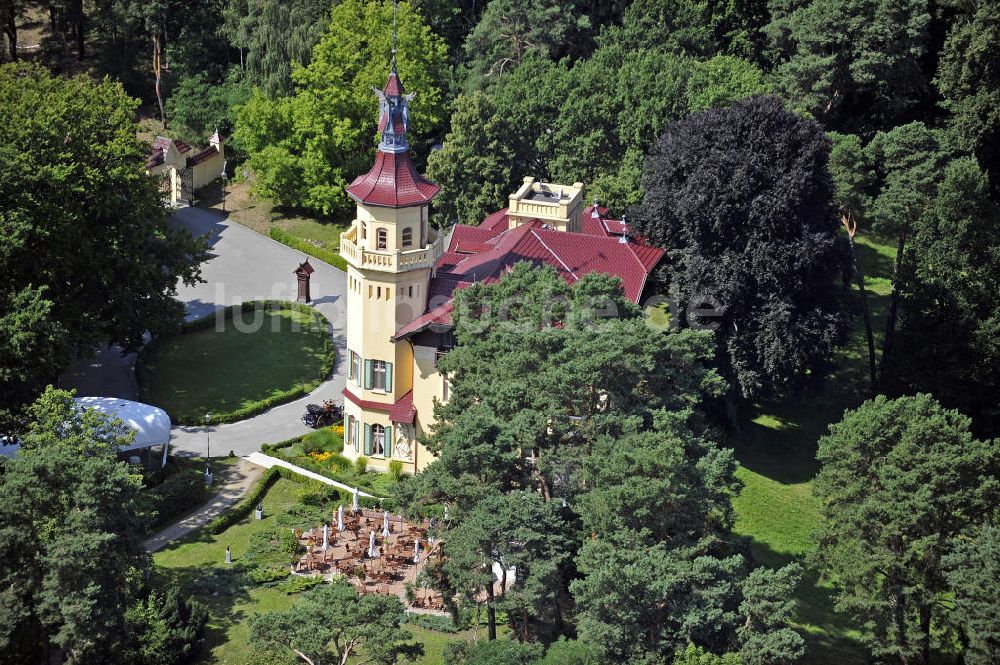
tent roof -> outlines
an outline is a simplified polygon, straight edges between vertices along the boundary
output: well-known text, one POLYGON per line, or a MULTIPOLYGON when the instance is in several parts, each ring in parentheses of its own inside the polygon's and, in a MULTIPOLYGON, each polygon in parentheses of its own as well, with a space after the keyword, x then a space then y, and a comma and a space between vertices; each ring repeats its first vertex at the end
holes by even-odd
POLYGON ((154 406, 134 401, 111 397, 78 397, 73 400, 84 409, 91 408, 106 415, 118 418, 127 426, 135 431, 135 438, 132 445, 119 449, 123 451, 138 449, 167 443, 170 438, 171 420, 164 410, 154 406))

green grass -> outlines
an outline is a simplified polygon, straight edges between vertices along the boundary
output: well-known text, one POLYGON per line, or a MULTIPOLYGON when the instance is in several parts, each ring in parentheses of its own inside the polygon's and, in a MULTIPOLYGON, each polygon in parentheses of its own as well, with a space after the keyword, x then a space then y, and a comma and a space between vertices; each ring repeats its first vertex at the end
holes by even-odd
MULTIPOLYGON (((756 405, 741 434, 731 441, 741 466, 737 475, 745 486, 733 504, 737 515, 735 532, 752 538, 752 550, 756 559, 768 566, 780 566, 792 560, 803 560, 816 550, 813 535, 821 521, 818 499, 812 494, 812 480, 819 468, 815 456, 818 440, 827 430, 828 424, 839 421, 845 409, 854 407, 868 397, 868 357, 861 314, 854 320, 847 345, 837 352, 837 366, 822 391, 756 405)), ((793 621, 808 642, 805 662, 834 665, 869 662, 868 654, 858 640, 860 633, 849 618, 833 610, 833 587, 829 580, 820 580, 816 572, 808 569, 798 590, 799 605, 793 621)), ((857 237, 857 255, 864 271, 877 349, 884 326, 895 246, 876 237, 857 237)), ((856 286, 851 288, 860 303, 856 286)))
POLYGON ((141 399, 165 409, 176 421, 200 422, 204 413, 227 413, 250 407, 257 403, 297 388, 307 392, 320 384, 325 360, 333 352, 325 319, 316 313, 293 310, 272 310, 264 309, 234 315, 241 326, 227 319, 221 332, 215 326, 160 340, 141 359, 141 399))

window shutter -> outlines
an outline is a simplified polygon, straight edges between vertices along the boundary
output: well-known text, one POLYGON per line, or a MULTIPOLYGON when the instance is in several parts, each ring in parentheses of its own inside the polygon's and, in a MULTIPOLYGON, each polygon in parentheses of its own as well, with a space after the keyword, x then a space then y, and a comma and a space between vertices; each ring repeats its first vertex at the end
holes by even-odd
POLYGON ((358 426, 360 421, 356 419, 352 416, 352 437, 351 441, 354 447, 355 453, 359 453, 359 438, 360 440, 359 430, 358 426))
POLYGON ((351 441, 351 430, 352 432, 351 423, 351 417, 345 414, 344 419, 344 441, 345 445, 351 441))
POLYGON ((364 362, 364 389, 371 389, 373 384, 372 381, 372 361, 367 358, 364 362))
POLYGON ((384 455, 387 459, 392 457, 392 426, 386 426, 385 429, 384 455))
POLYGON ((392 384, 393 374, 393 364, 386 361, 385 388, 386 392, 391 393, 393 390, 392 384))
POLYGON ((354 379, 354 352, 349 350, 348 355, 348 379, 354 379))
POLYGON ((365 455, 371 455, 372 439, 372 433, 370 424, 364 424, 364 451, 365 455))

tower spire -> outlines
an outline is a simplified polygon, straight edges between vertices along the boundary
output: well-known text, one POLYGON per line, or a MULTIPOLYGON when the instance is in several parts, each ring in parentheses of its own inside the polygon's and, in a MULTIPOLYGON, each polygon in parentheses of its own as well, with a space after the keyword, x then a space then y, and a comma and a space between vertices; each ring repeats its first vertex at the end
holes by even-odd
POLYGON ((393 23, 392 38, 391 61, 391 71, 396 73, 396 58, 398 35, 397 29, 398 7, 398 0, 394 0, 393 5, 393 23))

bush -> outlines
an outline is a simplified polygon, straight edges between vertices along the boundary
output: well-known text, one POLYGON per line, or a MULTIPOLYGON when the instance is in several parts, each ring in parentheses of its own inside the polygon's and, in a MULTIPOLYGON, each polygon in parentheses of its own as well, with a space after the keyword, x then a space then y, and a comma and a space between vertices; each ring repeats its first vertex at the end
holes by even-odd
POLYGON ((301 440, 302 444, 302 448, 305 453, 318 452, 323 452, 342 453, 344 444, 342 436, 337 434, 332 428, 322 428, 306 435, 301 440))
POLYGON ((275 227, 271 227, 269 233, 271 238, 285 245, 321 260, 344 271, 347 271, 347 264, 337 251, 318 247, 287 232, 282 229, 275 227))
POLYGON ((138 512, 146 533, 150 533, 167 524, 182 515, 205 503, 211 497, 211 492, 205 485, 203 473, 199 468, 188 467, 166 477, 160 485, 143 491, 139 496, 138 512))
POLYGON ((146 599, 140 599, 126 610, 125 617, 129 639, 126 649, 126 662, 142 665, 177 665, 190 661, 200 650, 208 617, 208 611, 204 606, 189 597, 182 597, 177 587, 171 586, 163 597, 153 590, 146 599))
POLYGON ((359 456, 355 461, 355 472, 359 475, 364 475, 367 471, 367 460, 364 456, 359 456))
POLYGON ((401 482, 403 475, 403 465, 401 461, 397 460, 392 460, 389 464, 389 475, 395 483, 401 482))
POLYGON ((207 525, 207 530, 213 534, 219 534, 251 513, 269 489, 282 474, 283 467, 272 467, 265 472, 256 482, 246 495, 244 499, 218 516, 207 525))
POLYGON ((450 616, 419 614, 412 613, 407 615, 407 623, 430 630, 447 633, 456 633, 460 631, 454 624, 450 616))
POLYGON ((258 584, 265 584, 280 581, 289 577, 292 574, 288 568, 270 565, 268 566, 259 566, 251 570, 249 577, 252 581, 258 584))
POLYGON ((324 583, 323 577, 301 576, 292 576, 277 586, 277 588, 289 595, 303 592, 324 583))
POLYGON ((301 546, 290 529, 283 529, 273 526, 265 529, 253 532, 250 537, 247 551, 245 556, 248 561, 259 562, 284 562, 292 560, 292 555, 296 555, 301 551, 301 546))

